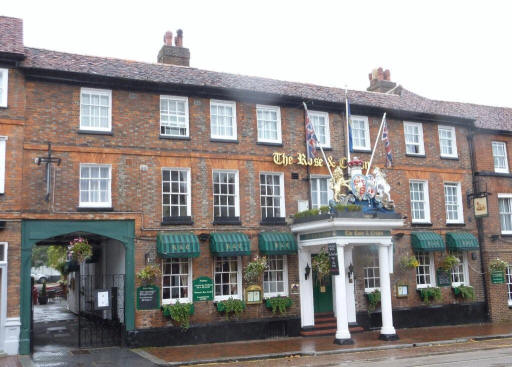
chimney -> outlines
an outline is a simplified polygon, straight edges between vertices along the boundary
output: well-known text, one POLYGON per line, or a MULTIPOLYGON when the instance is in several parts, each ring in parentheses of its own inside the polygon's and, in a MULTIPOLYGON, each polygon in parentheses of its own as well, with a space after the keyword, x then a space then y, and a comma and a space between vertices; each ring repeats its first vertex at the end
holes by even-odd
POLYGON ((183 32, 180 28, 177 32, 177 35, 174 39, 175 44, 173 47, 173 33, 169 31, 165 33, 164 38, 164 44, 158 54, 157 62, 167 64, 185 66, 189 66, 190 62, 190 53, 189 49, 183 47, 183 32))
POLYGON ((390 73, 389 69, 383 70, 380 66, 378 69, 374 69, 369 75, 370 85, 367 89, 369 91, 383 93, 385 93, 391 90, 397 86, 397 84, 390 81, 390 73))

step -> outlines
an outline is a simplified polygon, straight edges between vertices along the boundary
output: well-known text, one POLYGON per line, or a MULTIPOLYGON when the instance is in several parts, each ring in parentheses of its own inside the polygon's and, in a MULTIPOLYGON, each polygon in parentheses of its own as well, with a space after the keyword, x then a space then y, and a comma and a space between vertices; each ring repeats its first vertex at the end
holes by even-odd
MULTIPOLYGON (((336 327, 323 329, 325 328, 318 328, 316 327, 310 330, 301 330, 300 335, 303 336, 324 336, 335 335, 336 331, 336 327)), ((360 326, 351 326, 350 325, 349 330, 351 334, 363 332, 365 330, 360 326)))

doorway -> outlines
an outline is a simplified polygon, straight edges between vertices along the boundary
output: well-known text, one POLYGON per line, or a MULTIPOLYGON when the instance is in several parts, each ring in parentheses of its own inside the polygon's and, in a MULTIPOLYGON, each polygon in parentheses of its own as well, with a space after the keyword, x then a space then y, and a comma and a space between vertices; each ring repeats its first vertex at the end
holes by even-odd
MULTIPOLYGON (((333 313, 333 303, 332 282, 332 278, 333 277, 329 276, 322 280, 318 279, 317 273, 313 270, 313 290, 314 312, 315 314, 322 313, 333 313)), ((312 255, 313 257, 316 255, 312 255)))

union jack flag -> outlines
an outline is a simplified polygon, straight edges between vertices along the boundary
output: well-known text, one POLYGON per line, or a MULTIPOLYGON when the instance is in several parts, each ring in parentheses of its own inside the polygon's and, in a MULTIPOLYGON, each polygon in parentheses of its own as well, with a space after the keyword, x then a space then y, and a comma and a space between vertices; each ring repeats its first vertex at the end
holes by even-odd
POLYGON ((309 117, 307 106, 303 102, 305 110, 305 122, 306 138, 307 158, 315 158, 317 153, 316 148, 319 143, 319 141, 315 133, 313 125, 309 117))
POLYGON ((381 139, 384 143, 384 145, 386 153, 386 167, 391 167, 392 165, 392 154, 391 149, 388 132, 387 123, 387 122, 384 116, 384 120, 382 132, 382 139, 381 139))

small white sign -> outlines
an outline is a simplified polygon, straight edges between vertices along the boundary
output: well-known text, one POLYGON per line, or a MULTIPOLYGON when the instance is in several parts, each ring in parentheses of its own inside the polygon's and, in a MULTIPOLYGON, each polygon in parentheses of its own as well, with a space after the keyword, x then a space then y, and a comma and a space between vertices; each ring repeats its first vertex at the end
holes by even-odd
POLYGON ((96 295, 96 309, 106 309, 110 308, 110 294, 109 290, 97 290, 96 295))

